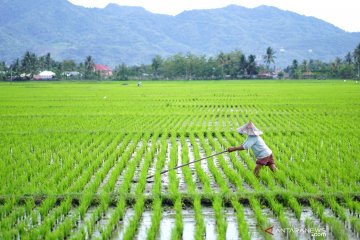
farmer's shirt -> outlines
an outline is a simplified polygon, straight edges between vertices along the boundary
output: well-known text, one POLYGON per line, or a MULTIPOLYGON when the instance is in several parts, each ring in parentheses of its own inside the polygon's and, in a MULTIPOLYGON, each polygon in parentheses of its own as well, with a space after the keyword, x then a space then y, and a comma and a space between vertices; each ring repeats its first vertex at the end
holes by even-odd
POLYGON ((266 145, 263 139, 259 136, 248 136, 246 140, 243 144, 243 148, 246 149, 247 149, 251 148, 257 160, 258 159, 259 159, 270 156, 272 153, 271 149, 266 145))

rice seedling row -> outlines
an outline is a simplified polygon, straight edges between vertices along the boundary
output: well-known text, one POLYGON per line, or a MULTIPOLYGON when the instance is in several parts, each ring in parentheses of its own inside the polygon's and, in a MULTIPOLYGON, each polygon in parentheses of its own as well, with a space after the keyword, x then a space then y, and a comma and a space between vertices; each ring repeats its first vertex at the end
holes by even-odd
POLYGON ((271 239, 272 235, 264 231, 271 228, 276 238, 297 239, 360 239, 360 177, 359 173, 360 135, 357 125, 360 114, 358 86, 340 81, 215 81, 211 82, 149 82, 139 89, 131 81, 127 86, 116 83, 0 83, 0 90, 0 216, 0 239, 107 239, 111 238, 130 239, 201 239, 213 237, 217 239, 239 238, 244 239, 262 238, 271 239), (266 168, 262 169, 258 178, 254 177, 255 158, 252 152, 245 151, 218 155, 163 174, 159 172, 223 151, 230 146, 238 146, 246 139, 235 132, 236 128, 249 120, 253 121, 264 133, 263 138, 272 150, 278 170, 275 174, 266 168), (310 229, 320 230, 320 234, 294 232, 294 229, 310 229), (154 175, 149 183, 145 177, 154 175))

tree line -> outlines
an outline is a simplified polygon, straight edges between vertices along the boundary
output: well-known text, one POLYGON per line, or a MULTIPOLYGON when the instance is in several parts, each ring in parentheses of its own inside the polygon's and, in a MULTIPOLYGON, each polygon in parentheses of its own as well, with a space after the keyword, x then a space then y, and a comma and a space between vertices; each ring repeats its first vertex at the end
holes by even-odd
MULTIPOLYGON (((135 65, 128 65, 124 63, 116 66, 110 79, 115 80, 142 80, 151 79, 160 80, 164 79, 169 80, 183 79, 188 80, 225 79, 279 78, 289 78, 293 79, 308 78, 341 78, 350 79, 359 78, 360 72, 360 43, 354 50, 342 58, 338 57, 332 61, 327 63, 319 60, 310 59, 301 61, 294 59, 291 64, 284 69, 280 70, 275 69, 276 57, 276 52, 269 46, 263 56, 259 60, 255 55, 251 54, 247 56, 239 50, 235 50, 228 53, 221 52, 215 56, 209 57, 190 53, 184 54, 175 54, 165 58, 159 55, 155 56, 149 64, 135 65)), ((30 79, 41 71, 48 70, 55 72, 58 79, 67 79, 70 77, 63 73, 72 72, 76 72, 80 74, 70 76, 71 79, 93 79, 98 80, 102 78, 101 74, 95 71, 95 62, 92 56, 87 56, 83 62, 77 63, 73 60, 69 60, 57 61, 52 58, 50 53, 43 56, 38 56, 34 53, 27 51, 21 59, 17 59, 8 66, 3 62, 0 61, 0 80, 23 80, 30 79)))

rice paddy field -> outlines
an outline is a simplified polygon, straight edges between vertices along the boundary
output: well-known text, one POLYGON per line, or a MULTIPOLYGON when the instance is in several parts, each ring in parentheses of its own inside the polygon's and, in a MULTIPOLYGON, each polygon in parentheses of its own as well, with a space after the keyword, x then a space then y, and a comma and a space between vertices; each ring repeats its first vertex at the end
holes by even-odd
POLYGON ((0 239, 359 239, 360 229, 360 83, 335 81, 219 81, 185 82, 145 82, 139 88, 135 82, 46 82, 0 83, 0 239), (226 150, 229 146, 240 146, 246 139, 234 130, 250 120, 264 132, 263 138, 273 152, 278 171, 273 174, 267 167, 261 170, 259 180, 253 173, 256 161, 251 151, 224 153, 182 168, 159 174, 164 170, 226 150), (146 177, 155 174, 148 183, 146 177))

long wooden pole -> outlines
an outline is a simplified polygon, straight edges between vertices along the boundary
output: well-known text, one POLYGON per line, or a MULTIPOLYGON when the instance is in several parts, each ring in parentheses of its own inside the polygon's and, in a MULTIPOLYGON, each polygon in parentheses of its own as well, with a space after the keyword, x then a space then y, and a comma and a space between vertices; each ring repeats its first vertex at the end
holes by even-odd
MULTIPOLYGON (((229 151, 226 150, 209 156, 207 156, 202 158, 185 164, 177 166, 171 169, 163 170, 165 171, 160 172, 160 176, 161 175, 168 172, 172 170, 176 170, 177 169, 191 164, 194 163, 201 161, 208 158, 216 156, 222 154, 229 151)), ((148 179, 153 177, 157 174, 154 174, 149 176, 145 179, 148 179)))

